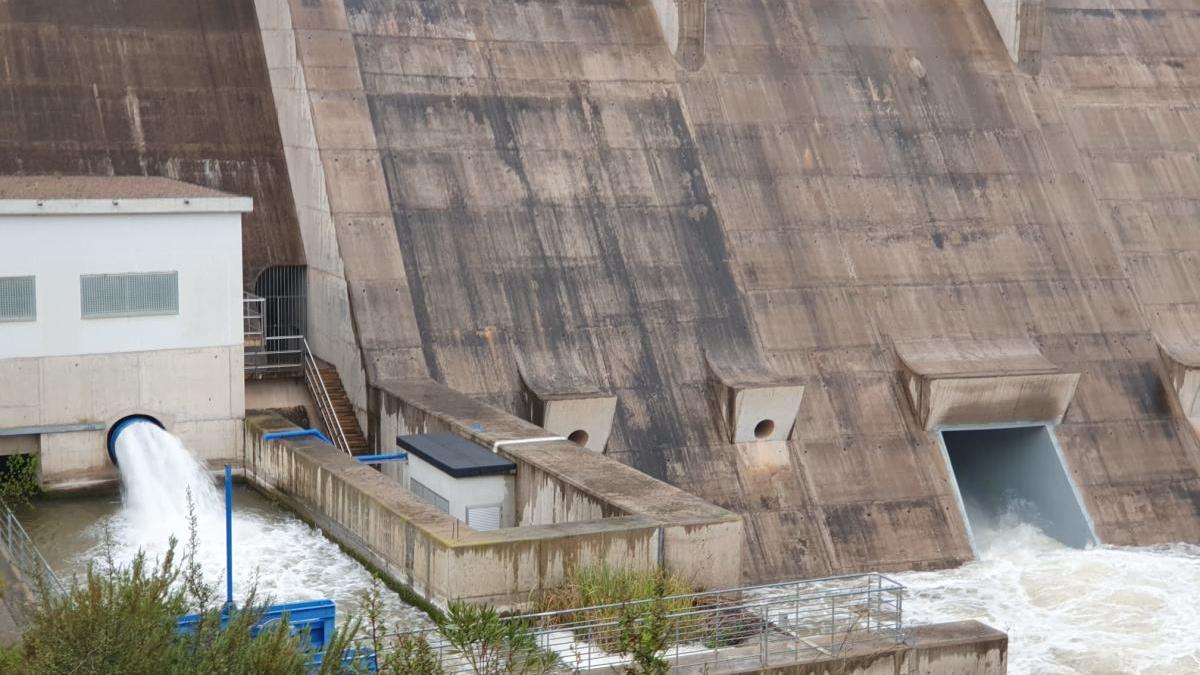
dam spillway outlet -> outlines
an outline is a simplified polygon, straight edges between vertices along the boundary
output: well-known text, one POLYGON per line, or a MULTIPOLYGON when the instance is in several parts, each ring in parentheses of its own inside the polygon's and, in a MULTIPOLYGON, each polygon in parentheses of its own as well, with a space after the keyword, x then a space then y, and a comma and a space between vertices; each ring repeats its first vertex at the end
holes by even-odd
POLYGON ((973 539, 977 540, 983 532, 996 531, 1006 519, 1015 517, 1035 525, 1048 535, 1068 546, 1082 549, 1095 541, 1090 522, 1068 474, 1049 427, 1035 426, 984 429, 942 430, 941 436, 973 539))

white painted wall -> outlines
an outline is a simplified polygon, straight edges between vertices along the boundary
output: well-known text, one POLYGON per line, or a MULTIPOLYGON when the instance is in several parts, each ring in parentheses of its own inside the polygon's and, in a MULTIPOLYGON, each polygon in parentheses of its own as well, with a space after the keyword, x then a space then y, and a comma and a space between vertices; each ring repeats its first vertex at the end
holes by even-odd
POLYGON ((410 479, 414 479, 448 500, 450 504, 450 515, 466 523, 466 509, 470 507, 502 504, 501 523, 502 527, 511 527, 515 525, 514 510, 514 475, 496 475, 465 478, 455 478, 443 472, 414 454, 409 452, 408 473, 410 479))
POLYGON ((0 359, 116 353, 242 345, 242 308, 241 213, 226 213, 145 213, 22 215, 0 214, 0 276, 36 275, 37 321, 0 323, 0 359), (81 319, 80 274, 177 271, 179 280, 179 315, 81 319))

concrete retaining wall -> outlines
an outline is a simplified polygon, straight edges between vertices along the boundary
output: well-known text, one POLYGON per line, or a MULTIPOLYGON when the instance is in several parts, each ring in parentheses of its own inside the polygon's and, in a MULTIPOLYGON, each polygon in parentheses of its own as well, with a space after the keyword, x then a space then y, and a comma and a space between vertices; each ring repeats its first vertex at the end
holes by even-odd
POLYGON ((204 459, 216 462, 236 458, 241 452, 244 399, 242 346, 113 354, 0 360, 0 429, 27 428, 35 429, 72 425, 95 427, 70 433, 37 433, 43 483, 52 488, 115 478, 116 470, 109 460, 105 446, 107 429, 122 417, 137 413, 153 415, 204 459))
POLYGON ((516 505, 519 512, 530 526, 577 522, 585 518, 637 515, 652 518, 662 529, 662 563, 677 575, 702 588, 731 588, 741 586, 742 518, 601 454, 593 453, 567 440, 556 440, 541 428, 431 380, 385 381, 377 391, 371 415, 381 442, 403 434, 451 431, 497 451, 518 465, 516 505))
POLYGON ((763 673, 771 675, 931 675, 1004 675, 1007 671, 1008 638, 1006 634, 974 621, 968 621, 916 627, 912 629, 906 643, 890 650, 881 650, 868 653, 854 653, 829 660, 762 669, 723 671, 729 673, 763 673))
POLYGON ((421 502, 392 479, 320 442, 305 438, 262 442, 261 435, 268 431, 295 428, 280 417, 252 416, 246 424, 246 475, 249 480, 276 496, 389 575, 408 584, 424 596, 441 605, 454 598, 491 603, 510 610, 525 606, 534 592, 561 585, 572 568, 594 561, 607 560, 647 570, 657 566, 659 527, 651 518, 632 516, 580 523, 474 532, 455 519, 421 502))

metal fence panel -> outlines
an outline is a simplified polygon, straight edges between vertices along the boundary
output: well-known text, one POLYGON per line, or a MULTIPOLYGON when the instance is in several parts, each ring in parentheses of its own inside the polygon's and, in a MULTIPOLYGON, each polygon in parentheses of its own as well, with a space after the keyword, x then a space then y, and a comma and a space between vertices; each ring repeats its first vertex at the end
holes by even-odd
MULTIPOLYGON (((673 673, 707 673, 717 671, 758 668, 831 658, 856 650, 892 648, 903 639, 902 600, 904 587, 882 575, 868 574, 800 581, 521 616, 507 619, 525 624, 540 648, 558 656, 557 673, 619 673, 632 659, 623 648, 638 637, 652 611, 666 627, 664 645, 657 655, 669 663, 673 673)), ((403 637, 426 640, 436 654, 446 675, 474 675, 473 662, 479 654, 461 652, 450 646, 436 629, 403 634, 403 637)))

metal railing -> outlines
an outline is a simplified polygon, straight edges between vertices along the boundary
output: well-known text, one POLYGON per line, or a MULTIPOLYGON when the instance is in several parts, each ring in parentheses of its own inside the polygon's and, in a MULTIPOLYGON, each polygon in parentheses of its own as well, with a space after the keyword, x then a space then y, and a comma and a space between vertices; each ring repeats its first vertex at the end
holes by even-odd
POLYGON ((266 299, 244 291, 243 296, 244 345, 244 360, 246 373, 260 377, 268 375, 291 376, 303 375, 306 386, 315 403, 326 431, 336 447, 351 455, 351 450, 339 418, 334 408, 320 370, 304 336, 299 335, 269 336, 265 334, 266 299))
POLYGON ((348 454, 352 454, 340 420, 330 398, 328 391, 315 359, 305 339, 301 336, 300 340, 302 351, 303 366, 305 383, 318 409, 327 432, 335 446, 348 454))
POLYGON ((3 525, 0 529, 0 543, 12 565, 16 568, 30 585, 35 588, 43 583, 50 592, 60 594, 65 592, 65 586, 48 564, 13 512, 4 503, 0 501, 0 516, 3 520, 3 525))
POLYGON ((244 349, 248 356, 253 352, 262 351, 265 347, 264 341, 265 333, 266 299, 247 292, 243 292, 243 317, 244 349))
MULTIPOLYGON (((660 605, 666 640, 658 656, 669 663, 674 673, 700 673, 781 665, 836 657, 854 649, 891 647, 903 641, 902 605, 904 586, 881 575, 868 574, 793 582, 522 616, 506 620, 523 622, 542 649, 558 655, 556 673, 620 672, 633 658, 623 652, 622 645, 636 639, 655 604, 660 605)), ((402 637, 425 639, 437 656, 446 675, 475 675, 471 648, 464 653, 452 647, 436 629, 392 635, 392 642, 402 637)))
POLYGON ((252 350, 248 347, 245 351, 245 369, 247 373, 259 376, 269 375, 286 376, 298 376, 303 374, 305 345, 303 336, 266 336, 261 339, 263 347, 252 350))

